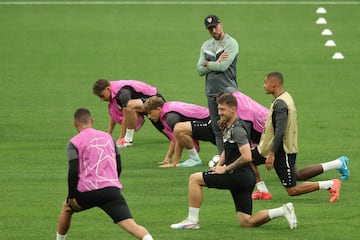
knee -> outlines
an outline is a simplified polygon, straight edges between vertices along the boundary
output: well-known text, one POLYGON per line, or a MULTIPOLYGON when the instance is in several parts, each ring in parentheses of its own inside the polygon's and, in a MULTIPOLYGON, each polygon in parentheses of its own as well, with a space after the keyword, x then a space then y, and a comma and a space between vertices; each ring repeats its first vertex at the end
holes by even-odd
POLYGON ((175 124, 173 132, 174 136, 177 138, 183 139, 184 137, 189 136, 191 137, 192 134, 191 125, 187 124, 187 122, 180 122, 175 124))
POLYGON ((249 227, 249 223, 247 221, 241 220, 243 221, 239 221, 239 226, 242 227, 249 227))
POLYGON ((239 219, 239 226, 242 227, 256 227, 257 225, 253 223, 250 219, 250 217, 248 218, 239 219))
POLYGON ((196 173, 194 173, 190 175, 189 179, 189 183, 191 183, 195 181, 196 177, 196 173))
POLYGON ((131 113, 135 112, 135 109, 129 105, 127 107, 123 108, 123 112, 126 114, 131 114, 131 113))
POLYGON ((189 178, 189 184, 198 184, 199 182, 202 178, 202 172, 198 172, 191 174, 189 178))
POLYGON ((63 213, 72 214, 73 212, 73 211, 70 207, 68 203, 65 201, 62 206, 61 212, 63 213))
POLYGON ((178 132, 174 132, 174 136, 178 144, 179 142, 180 146, 184 147, 185 143, 186 143, 185 138, 185 136, 183 132, 182 132, 176 131, 178 132))
POLYGON ((296 187, 291 187, 293 188, 288 188, 286 189, 288 196, 294 196, 299 195, 299 192, 298 192, 296 187))

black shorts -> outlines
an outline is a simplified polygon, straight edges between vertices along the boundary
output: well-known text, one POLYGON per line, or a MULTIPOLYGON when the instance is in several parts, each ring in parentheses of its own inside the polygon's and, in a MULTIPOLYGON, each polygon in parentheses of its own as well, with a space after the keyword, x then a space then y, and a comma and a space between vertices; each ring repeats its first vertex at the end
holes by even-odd
POLYGON ((214 133, 212 127, 210 118, 207 119, 201 120, 195 120, 191 121, 192 132, 193 138, 203 141, 207 141, 212 143, 216 146, 216 142, 214 133))
MULTIPOLYGON (((144 95, 141 93, 136 92, 133 88, 129 86, 125 86, 119 91, 116 98, 117 100, 118 105, 122 108, 126 107, 128 103, 129 100, 134 99, 142 99, 140 100, 144 103, 150 96, 144 95)), ((160 121, 156 122, 154 122, 151 120, 150 120, 153 125, 158 131, 162 133, 163 129, 164 131, 164 127, 163 125, 160 121)), ((164 103, 165 102, 165 98, 159 93, 158 93, 155 95, 163 99, 164 103)), ((148 114, 142 113, 140 114, 145 115, 147 115, 148 114)))
POLYGON ((129 86, 124 86, 126 87, 121 88, 116 97, 117 102, 120 107, 123 108, 127 106, 129 100, 134 99, 138 99, 142 97, 144 95, 133 90, 133 88, 129 86))
POLYGON ((253 128, 251 130, 250 138, 252 142, 257 144, 260 142, 261 134, 263 134, 257 131, 253 128))
POLYGON ((250 167, 243 167, 232 172, 228 174, 213 174, 209 171, 203 171, 203 178, 207 187, 210 188, 222 189, 226 189, 230 190, 235 206, 236 211, 245 213, 251 215, 252 213, 252 201, 251 197, 255 184, 256 180, 255 175, 253 171, 250 167))
POLYGON ((117 223, 123 220, 127 219, 132 218, 132 216, 125 200, 121 194, 120 189, 113 187, 107 187, 107 188, 86 192, 78 192, 75 197, 79 205, 85 210, 95 207, 99 207, 105 212, 112 218, 114 223, 117 223))
MULTIPOLYGON (((296 172, 295 168, 296 158, 296 153, 290 154, 285 153, 282 149, 281 151, 276 152, 275 156, 274 167, 275 170, 282 184, 285 188, 290 188, 296 186, 296 172)), ((266 158, 261 155, 259 153, 257 148, 253 148, 255 149, 252 149, 252 153, 253 163, 256 165, 266 164, 265 163, 266 158)))
MULTIPOLYGON (((134 99, 141 99, 143 103, 149 98, 153 96, 151 96, 145 95, 141 93, 135 91, 132 87, 128 86, 125 86, 119 91, 116 97, 117 102, 121 108, 123 108, 127 106, 129 100, 134 99)), ((163 99, 164 103, 166 101, 164 97, 159 93, 158 93, 154 96, 157 96, 163 99)))

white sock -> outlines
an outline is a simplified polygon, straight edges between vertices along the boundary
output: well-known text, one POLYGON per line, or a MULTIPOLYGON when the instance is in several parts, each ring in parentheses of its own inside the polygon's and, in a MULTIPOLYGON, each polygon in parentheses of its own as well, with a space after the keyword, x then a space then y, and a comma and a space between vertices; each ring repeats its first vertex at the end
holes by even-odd
POLYGON ((62 235, 57 232, 56 235, 56 240, 65 240, 66 238, 66 234, 64 235, 62 235))
POLYGON ((126 132, 125 137, 124 137, 127 142, 131 142, 133 141, 134 129, 126 129, 126 132))
POLYGON ((195 147, 191 148, 193 149, 188 149, 188 151, 190 158, 197 160, 199 159, 200 161, 200 158, 198 154, 198 152, 197 152, 195 147))
POLYGON ((283 207, 279 207, 279 208, 270 209, 268 215, 269 213, 269 218, 271 219, 283 216, 284 214, 284 212, 283 207))
POLYGON ((324 172, 329 171, 327 170, 337 169, 341 167, 342 163, 339 159, 334 160, 329 162, 323 163, 321 164, 324 172))
POLYGON ((149 234, 145 235, 142 239, 143 240, 153 240, 152 236, 149 234))
POLYGON ((197 208, 189 207, 189 210, 188 219, 196 223, 198 222, 199 218, 199 214, 200 208, 197 208))
POLYGON ((257 183, 256 184, 257 189, 261 192, 267 193, 269 192, 264 181, 261 181, 257 183))
POLYGON ((317 182, 319 183, 319 189, 322 190, 326 190, 330 189, 333 184, 333 181, 331 180, 327 180, 329 181, 321 181, 317 182))

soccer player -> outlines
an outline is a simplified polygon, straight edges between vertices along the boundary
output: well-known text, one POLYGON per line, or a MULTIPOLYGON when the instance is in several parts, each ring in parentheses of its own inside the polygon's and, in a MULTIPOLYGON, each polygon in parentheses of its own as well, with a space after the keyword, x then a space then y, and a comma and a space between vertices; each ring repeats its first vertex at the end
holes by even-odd
POLYGON ((217 166, 203 172, 197 172, 192 174, 189 179, 188 190, 189 205, 188 216, 185 220, 169 226, 174 229, 197 229, 200 227, 199 222, 199 213, 203 195, 202 192, 203 187, 230 190, 235 206, 237 216, 240 226, 247 227, 256 227, 268 222, 275 218, 282 217, 286 218, 291 229, 298 227, 293 203, 287 203, 277 208, 260 211, 252 215, 252 203, 251 194, 255 184, 255 175, 250 164, 252 158, 249 137, 243 125, 242 121, 237 118, 237 102, 234 96, 230 93, 226 93, 217 98, 220 119, 226 123, 226 125, 223 131, 224 148, 217 166))
POLYGON ((265 124, 268 114, 268 109, 248 96, 241 92, 237 89, 233 87, 227 87, 224 91, 225 94, 227 92, 232 94, 236 98, 237 102, 237 114, 240 119, 244 121, 244 125, 250 134, 250 138, 252 145, 256 145, 259 143, 261 135, 264 129, 265 124))
POLYGON ((211 121, 212 121, 212 127, 215 134, 218 153, 220 155, 223 149, 222 134, 221 130, 218 125, 219 115, 218 115, 216 99, 219 93, 223 91, 227 87, 232 87, 237 88, 236 71, 236 67, 239 49, 237 41, 228 34, 223 31, 223 24, 217 15, 209 15, 204 19, 205 26, 212 38, 203 43, 201 47, 200 54, 197 64, 197 69, 200 76, 206 76, 205 90, 207 98, 211 121))
MULTIPOLYGON (((161 94, 159 94, 156 88, 143 82, 135 80, 126 80, 108 81, 104 79, 98 79, 93 86, 93 93, 99 97, 103 101, 109 101, 108 107, 110 118, 108 131, 111 135, 117 122, 122 125, 122 127, 120 135, 116 142, 117 146, 121 148, 133 146, 133 138, 134 132, 140 129, 144 122, 143 104, 146 100, 148 98, 152 96, 158 96, 163 98, 161 94)), ((162 133, 164 129, 161 123, 151 123, 162 133)))
POLYGON ((211 121, 209 115, 209 110, 205 107, 187 103, 179 102, 165 102, 159 97, 154 96, 148 99, 147 100, 144 105, 144 109, 150 119, 155 122, 161 122, 165 128, 165 132, 169 139, 171 140, 169 148, 164 161, 161 163, 160 167, 186 167, 201 166, 202 162, 198 152, 200 151, 199 140, 204 141, 208 141, 215 144, 215 137, 211 125, 211 121), (184 147, 189 152, 189 159, 179 164, 184 147), (173 160, 171 163, 171 158, 173 155, 173 160))
POLYGON ((339 198, 341 181, 337 179, 314 182, 307 182, 297 185, 297 180, 304 180, 320 174, 325 171, 336 168, 340 171, 343 181, 349 177, 348 160, 345 156, 331 162, 320 165, 313 166, 297 171, 296 162, 296 158, 298 150, 298 143, 297 114, 294 101, 290 94, 283 88, 284 80, 283 75, 278 72, 271 72, 265 78, 264 83, 264 87, 266 94, 271 94, 275 98, 271 105, 263 134, 259 144, 256 148, 252 150, 253 163, 255 171, 257 174, 257 191, 251 196, 255 200, 266 200, 271 199, 271 194, 267 189, 258 172, 256 165, 265 164, 267 170, 275 170, 282 184, 286 190, 289 196, 295 196, 319 190, 328 190, 330 194, 330 202, 335 202, 339 198))
POLYGON ((152 240, 153 238, 145 228, 137 224, 132 217, 126 202, 120 191, 122 185, 119 179, 121 171, 121 158, 113 140, 110 134, 92 128, 93 119, 88 109, 80 108, 74 113, 74 125, 78 132, 78 134, 71 138, 67 146, 67 154, 69 162, 68 179, 68 195, 66 201, 64 202, 59 216, 56 240, 65 240, 68 231, 70 227, 71 218, 74 213, 79 212, 95 207, 99 207, 111 217, 114 223, 134 236, 138 239, 147 240, 152 240))

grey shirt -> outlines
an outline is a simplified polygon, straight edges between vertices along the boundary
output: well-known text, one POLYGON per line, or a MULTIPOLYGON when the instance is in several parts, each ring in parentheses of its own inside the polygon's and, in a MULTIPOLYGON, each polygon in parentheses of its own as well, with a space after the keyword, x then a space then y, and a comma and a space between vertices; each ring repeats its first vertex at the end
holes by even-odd
POLYGON ((218 93, 223 91, 227 87, 232 87, 237 88, 236 71, 236 67, 239 48, 238 44, 236 40, 226 33, 222 40, 216 40, 212 38, 204 42, 201 48, 200 55, 197 65, 197 69, 200 76, 206 75, 206 96, 217 96, 218 93), (228 52, 228 58, 220 62, 215 62, 223 52, 228 52), (203 64, 205 60, 208 61, 206 68, 203 64))
POLYGON ((249 137, 247 132, 243 126, 242 122, 240 119, 236 119, 236 120, 232 125, 225 128, 223 132, 223 138, 225 154, 225 164, 228 165, 235 161, 235 160, 241 156, 241 154, 239 150, 240 147, 246 144, 249 144, 249 137))

